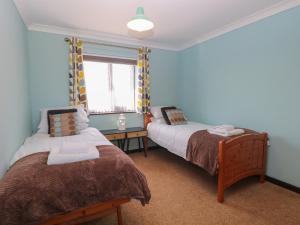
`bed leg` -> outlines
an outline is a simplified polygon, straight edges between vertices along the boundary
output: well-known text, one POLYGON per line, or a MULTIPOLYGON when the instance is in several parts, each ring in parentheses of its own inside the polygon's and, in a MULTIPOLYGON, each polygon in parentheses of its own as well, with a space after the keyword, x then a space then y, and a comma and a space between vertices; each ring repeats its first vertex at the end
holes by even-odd
POLYGON ((217 195, 218 201, 219 203, 223 203, 224 201, 224 190, 219 184, 218 187, 218 194, 217 192, 218 197, 217 195))
POLYGON ((224 160, 223 156, 224 146, 225 142, 224 141, 220 141, 219 144, 219 148, 218 157, 219 165, 218 182, 218 189, 217 198, 219 203, 223 203, 224 201, 224 167, 224 160))
POLYGON ((121 211, 121 206, 118 206, 117 209, 117 215, 118 225, 123 225, 123 223, 121 211))
POLYGON ((264 183, 265 181, 265 176, 266 175, 262 174, 261 173, 259 181, 260 183, 264 183))
POLYGON ((260 183, 264 183, 265 182, 265 178, 266 162, 266 153, 268 146, 268 134, 266 133, 264 133, 264 144, 265 142, 263 157, 263 166, 262 171, 260 175, 260 179, 259 181, 260 183))
POLYGON ((224 188, 223 177, 223 173, 219 173, 218 176, 218 188, 217 195, 218 201, 219 203, 223 203, 224 201, 224 188))

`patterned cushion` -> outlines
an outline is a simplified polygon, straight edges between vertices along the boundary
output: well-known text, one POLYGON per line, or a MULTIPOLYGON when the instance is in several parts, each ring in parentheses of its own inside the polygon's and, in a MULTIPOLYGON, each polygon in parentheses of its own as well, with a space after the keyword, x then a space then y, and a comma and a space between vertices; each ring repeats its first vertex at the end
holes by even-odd
POLYGON ((162 107, 161 109, 161 112, 163 116, 163 117, 168 125, 171 125, 171 122, 170 122, 166 113, 166 110, 172 109, 176 109, 176 107, 174 106, 170 106, 166 107, 162 107))
POLYGON ((52 115, 67 113, 75 112, 77 113, 76 118, 77 119, 78 112, 77 108, 70 108, 68 109, 56 109, 48 110, 47 113, 48 130, 48 134, 50 134, 50 121, 49 116, 52 115))
POLYGON ((54 110, 48 112, 49 129, 49 133, 51 137, 55 137, 68 136, 75 135, 79 133, 77 127, 77 112, 75 111, 66 112, 61 110, 54 110))
POLYGON ((170 125, 178 125, 187 124, 187 120, 182 110, 178 109, 168 109, 164 111, 166 112, 169 122, 170 120, 170 125))

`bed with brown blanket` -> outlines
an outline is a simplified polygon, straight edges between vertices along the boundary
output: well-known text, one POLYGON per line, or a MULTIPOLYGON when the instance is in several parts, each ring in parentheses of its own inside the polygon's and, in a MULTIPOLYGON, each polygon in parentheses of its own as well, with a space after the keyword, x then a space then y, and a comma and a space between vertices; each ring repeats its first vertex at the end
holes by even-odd
POLYGON ((178 125, 174 126, 161 123, 156 123, 150 122, 151 115, 145 116, 145 125, 148 131, 148 137, 156 143, 169 151, 202 168, 208 172, 211 176, 218 175, 218 202, 224 202, 224 190, 240 180, 250 176, 256 175, 260 175, 260 181, 264 182, 267 142, 267 133, 260 133, 246 129, 244 134, 229 137, 225 137, 208 133, 207 129, 212 128, 211 126, 194 122, 189 122, 184 125, 178 125))
POLYGON ((47 160, 49 152, 40 152, 28 155, 20 159, 10 168, 1 181, 0 186, 0 224, 7 225, 65 224, 75 224, 99 217, 104 214, 117 211, 119 224, 122 224, 120 205, 127 202, 131 199, 138 199, 143 205, 148 203, 150 199, 150 193, 145 176, 137 169, 133 161, 117 147, 111 145, 97 147, 100 153, 100 158, 98 159, 51 166, 47 165, 47 160))

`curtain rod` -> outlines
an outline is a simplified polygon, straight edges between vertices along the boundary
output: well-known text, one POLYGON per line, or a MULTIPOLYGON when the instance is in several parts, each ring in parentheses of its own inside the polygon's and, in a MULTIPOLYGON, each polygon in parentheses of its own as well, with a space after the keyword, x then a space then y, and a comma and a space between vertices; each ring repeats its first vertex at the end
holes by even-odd
MULTIPOLYGON (((83 40, 84 43, 92 44, 97 45, 99 45, 111 47, 115 47, 129 49, 134 50, 138 50, 139 48, 134 47, 124 46, 112 44, 103 43, 99 42, 87 41, 83 40)), ((67 36, 64 40, 66 41, 64 42, 69 42, 71 41, 69 37, 68 39, 67 36)))

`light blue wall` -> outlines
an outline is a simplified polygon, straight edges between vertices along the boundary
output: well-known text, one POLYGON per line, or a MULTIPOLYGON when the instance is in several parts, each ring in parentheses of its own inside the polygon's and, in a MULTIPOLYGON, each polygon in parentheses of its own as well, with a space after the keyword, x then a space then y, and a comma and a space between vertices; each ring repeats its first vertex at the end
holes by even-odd
MULTIPOLYGON (((65 36, 39 32, 28 32, 28 43, 30 67, 30 95, 32 102, 32 124, 34 131, 38 124, 40 117, 39 109, 46 107, 61 106, 68 105, 68 49, 67 45, 64 41, 65 36)), ((176 90, 169 87, 175 87, 176 83, 176 74, 178 70, 178 56, 176 52, 153 49, 150 57, 151 73, 152 104, 157 105, 172 104, 176 104, 176 90)), ((85 52, 104 55, 127 57, 136 57, 136 51, 113 48, 85 45, 85 52)), ((90 116, 91 121, 91 125, 100 129, 110 129, 116 127, 116 119, 119 115, 110 115, 98 116, 90 116)), ((128 126, 138 126, 142 125, 142 117, 136 114, 127 114, 128 126)))
MULTIPOLYGON (((269 132, 271 140, 268 159, 267 174, 276 178, 300 187, 299 163, 300 153, 300 140, 298 132, 300 125, 299 115, 300 111, 299 100, 300 68, 300 7, 276 15, 221 36, 178 53, 169 51, 154 49, 151 54, 151 73, 152 105, 178 105, 185 110, 188 117, 192 120, 213 124, 231 123, 235 125, 269 132)), ((38 32, 28 32, 28 40, 30 75, 30 95, 32 102, 32 126, 35 131, 39 118, 39 109, 44 107, 63 106, 68 104, 67 56, 68 50, 63 36, 38 32)), ((106 55, 132 57, 133 51, 92 46, 86 45, 86 52, 106 55)), ((101 129, 107 129, 116 127, 116 115, 107 115, 105 116, 91 116, 91 125, 101 129)), ((135 114, 127 114, 128 126, 137 126, 142 124, 141 118, 135 114)))
POLYGON ((26 29, 12 1, 4 1, 0 1, 0 41, 1 45, 0 66, 1 70, 0 75, 1 82, 0 95, 1 101, 0 134, 0 178, 7 168, 10 160, 14 152, 17 150, 24 140, 26 136, 30 135, 31 127, 29 94, 28 89, 27 64, 26 31, 26 29))
POLYGON ((251 128, 260 131, 267 131, 271 139, 271 145, 268 154, 267 174, 273 177, 300 187, 300 131, 300 16, 300 6, 221 36, 190 48, 181 52, 179 57, 181 70, 178 75, 177 84, 179 105, 184 109, 190 119, 210 124, 232 124, 243 127, 251 128))

